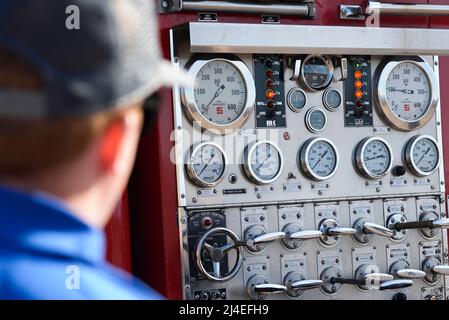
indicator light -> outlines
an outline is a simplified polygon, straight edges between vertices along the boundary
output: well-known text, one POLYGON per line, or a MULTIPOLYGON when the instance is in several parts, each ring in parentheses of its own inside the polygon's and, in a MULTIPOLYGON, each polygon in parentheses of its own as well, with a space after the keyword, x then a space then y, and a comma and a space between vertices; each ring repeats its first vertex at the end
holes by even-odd
POLYGON ((273 63, 272 61, 268 59, 268 60, 265 61, 265 65, 267 68, 271 68, 273 63))
POLYGON ((268 100, 266 104, 268 108, 274 108, 274 102, 272 100, 268 100))
POLYGON ((355 98, 358 100, 362 99, 363 97, 363 92, 360 90, 356 90, 355 94, 355 98))
POLYGON ((359 90, 360 89, 363 87, 363 82, 359 80, 356 80, 354 84, 355 88, 359 90))
POLYGON ((363 106, 363 105, 362 101, 358 100, 357 102, 356 100, 356 107, 358 108, 362 108, 363 106))
POLYGON ((274 85, 274 81, 270 79, 266 81, 266 86, 268 89, 272 89, 274 85))
POLYGON ((275 97, 275 93, 274 91, 270 89, 271 90, 267 90, 266 94, 266 98, 270 100, 271 100, 275 97))
POLYGON ((266 77, 268 78, 272 78, 273 76, 273 71, 271 70, 267 70, 266 73, 266 77))
POLYGON ((361 79, 363 75, 363 74, 362 72, 358 70, 359 71, 355 71, 354 75, 355 79, 361 79))
POLYGON ((201 222, 204 229, 208 229, 212 226, 213 222, 211 218, 209 217, 204 217, 201 222))

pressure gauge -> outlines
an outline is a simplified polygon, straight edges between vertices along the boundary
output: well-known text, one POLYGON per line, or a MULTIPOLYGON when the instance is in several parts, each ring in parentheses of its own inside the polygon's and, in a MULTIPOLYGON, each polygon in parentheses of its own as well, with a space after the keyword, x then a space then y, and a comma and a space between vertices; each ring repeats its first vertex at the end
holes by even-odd
POLYGON ((411 131, 422 127, 430 121, 435 112, 438 101, 439 94, 435 74, 431 66, 420 57, 402 59, 387 61, 377 79, 377 87, 376 96, 378 107, 380 113, 387 123, 396 129, 404 131, 411 131))
POLYGON ((357 147, 356 152, 356 165, 362 175, 370 179, 378 179, 384 176, 391 169, 393 161, 393 154, 391 148, 385 139, 378 137, 368 137, 361 141, 357 147))
POLYGON ((307 97, 305 93, 305 92, 298 88, 294 88, 289 91, 289 92, 287 96, 287 103, 291 110, 295 112, 300 112, 305 106, 307 102, 307 97))
POLYGON ((341 94, 338 90, 330 88, 324 92, 323 97, 323 103, 326 108, 327 109, 332 112, 334 112, 338 110, 342 104, 343 99, 341 94))
POLYGON ((204 142, 192 146, 189 152, 186 163, 186 167, 188 175, 194 183, 202 187, 213 187, 222 181, 226 167, 226 156, 222 149, 218 144, 210 142, 204 142))
POLYGON ((300 166, 304 173, 310 178, 318 181, 330 179, 336 172, 339 164, 339 157, 338 152, 334 144, 329 140, 325 138, 312 138, 305 142, 305 143, 301 149, 300 156, 300 166))
POLYGON ((306 127, 313 133, 317 133, 323 130, 325 127, 327 123, 327 117, 324 111, 317 107, 312 108, 307 111, 305 118, 306 127))
POLYGON ((302 65, 301 70, 301 80, 304 86, 308 89, 314 91, 323 90, 329 86, 332 81, 334 74, 334 68, 332 62, 330 58, 326 56, 314 55, 310 55, 305 58, 302 65))
POLYGON ((253 182, 260 184, 268 184, 277 180, 282 172, 283 166, 283 157, 279 147, 268 141, 258 141, 249 145, 245 148, 244 155, 243 167, 246 174, 253 182))
POLYGON ((250 114, 255 103, 255 86, 253 78, 248 68, 243 62, 218 58, 210 60, 198 60, 193 63, 189 69, 189 73, 195 80, 195 86, 191 88, 187 88, 183 90, 182 99, 189 115, 193 120, 200 124, 202 128, 217 131, 222 134, 229 133, 236 129, 240 128, 245 122, 250 114))
POLYGON ((406 147, 405 152, 405 160, 408 167, 415 175, 420 176, 427 176, 433 173, 439 166, 441 159, 439 147, 437 141, 433 137, 425 135, 416 136, 409 141, 406 147))

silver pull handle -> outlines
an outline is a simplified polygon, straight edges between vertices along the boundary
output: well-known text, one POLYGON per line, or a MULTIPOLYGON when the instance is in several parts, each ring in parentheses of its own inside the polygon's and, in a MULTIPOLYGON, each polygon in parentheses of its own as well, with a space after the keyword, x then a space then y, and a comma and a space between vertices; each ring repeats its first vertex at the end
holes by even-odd
POLYGON ((267 295, 271 294, 275 294, 284 293, 288 290, 286 286, 281 285, 277 284, 259 284, 254 287, 254 292, 258 293, 262 293, 267 295))
POLYGON ((259 244, 264 244, 276 241, 277 240, 283 239, 285 237, 285 233, 283 232, 275 232, 271 233, 267 233, 259 236, 251 240, 250 238, 247 242, 249 246, 251 246, 259 244))
POLYGON ((394 4, 384 3, 369 1, 368 5, 366 9, 366 14, 370 15, 375 14, 398 15, 417 15, 436 16, 449 15, 449 5, 441 5, 419 4, 394 4))
POLYGON ((322 286, 323 282, 322 280, 300 280, 302 281, 298 281, 291 284, 291 289, 298 290, 308 290, 318 288, 322 286))
POLYGON ((366 233, 370 233, 386 237, 393 237, 394 235, 394 231, 377 224, 369 222, 365 222, 363 225, 363 228, 366 233))
POLYGON ((437 274, 445 275, 449 275, 449 266, 445 265, 437 265, 432 268, 432 272, 436 273, 437 274))
POLYGON ((299 80, 301 74, 301 70, 302 60, 298 59, 297 58, 294 62, 293 69, 293 79, 297 81, 298 80, 299 80))
POLYGON ((330 236, 347 235, 352 235, 358 232, 357 231, 357 230, 352 228, 338 227, 332 227, 327 229, 326 230, 326 235, 330 236))
POLYGON ((376 282, 389 281, 394 279, 394 277, 392 275, 383 273, 368 273, 370 274, 366 274, 364 277, 367 282, 375 283, 376 282))
POLYGON ((296 232, 290 235, 289 238, 289 239, 294 240, 307 240, 320 238, 323 235, 321 231, 317 230, 305 230, 307 231, 302 231, 296 232))
POLYGON ((393 290, 405 288, 409 287, 413 285, 413 281, 409 280, 390 280, 392 281, 387 281, 380 284, 380 286, 379 290, 383 291, 386 290, 393 290))
POLYGON ((449 219, 447 218, 444 218, 440 219, 432 220, 432 224, 433 228, 449 229, 449 219))
POLYGON ((417 279, 424 278, 426 275, 427 274, 423 271, 415 269, 400 269, 402 270, 398 270, 397 273, 398 277, 405 279, 417 279))

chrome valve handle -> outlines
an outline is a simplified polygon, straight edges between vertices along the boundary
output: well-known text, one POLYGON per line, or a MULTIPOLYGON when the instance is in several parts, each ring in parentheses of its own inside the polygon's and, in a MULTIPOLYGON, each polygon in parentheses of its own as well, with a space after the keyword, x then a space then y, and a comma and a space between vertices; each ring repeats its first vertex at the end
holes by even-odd
POLYGON ((228 229, 220 227, 212 229, 207 232, 198 240, 194 256, 195 263, 198 269, 208 280, 218 282, 225 282, 231 280, 239 271, 242 265, 241 242, 235 233, 228 229), (231 249, 235 249, 237 254, 236 261, 231 271, 225 275, 221 275, 220 264, 231 249), (233 242, 220 247, 215 247, 207 243, 207 239, 211 236, 218 233, 224 234, 230 238, 233 242), (207 271, 204 265, 203 258, 203 251, 206 250, 211 258, 213 269, 213 274, 207 271))
POLYGON ((379 289, 380 291, 391 290, 395 290, 409 287, 413 285, 413 281, 409 280, 389 280, 391 281, 382 282, 380 285, 379 289))
POLYGON ((383 226, 370 222, 365 222, 363 225, 363 231, 366 233, 370 233, 375 234, 381 236, 388 237, 392 237, 394 236, 394 232, 391 230, 383 226))
POLYGON ((319 288, 322 286, 323 282, 322 280, 300 280, 302 281, 298 281, 291 284, 291 289, 298 290, 308 290, 312 289, 319 288))
POLYGON ((253 239, 248 239, 247 242, 247 246, 251 246, 270 243, 279 240, 283 239, 285 237, 285 233, 283 232, 275 232, 271 233, 268 233, 260 235, 253 239))
POLYGON ((283 285, 268 283, 262 283, 264 284, 259 284, 255 286, 254 287, 254 292, 259 293, 261 293, 265 295, 275 294, 284 293, 287 291, 287 287, 283 285))
POLYGON ((323 234, 321 231, 317 230, 305 230, 307 231, 302 231, 296 232, 287 237, 290 239, 295 240, 300 240, 302 241, 307 240, 316 239, 320 238, 323 234))
POLYGON ((432 272, 437 274, 444 275, 449 275, 449 266, 445 265, 437 265, 432 268, 432 272))
POLYGON ((423 271, 415 269, 402 269, 397 271, 397 275, 399 278, 406 279, 421 279, 425 277, 426 275, 427 274, 423 271))
POLYGON ((352 235, 358 232, 357 231, 357 230, 352 228, 342 227, 332 227, 325 229, 325 230, 324 234, 330 236, 348 235, 352 235))

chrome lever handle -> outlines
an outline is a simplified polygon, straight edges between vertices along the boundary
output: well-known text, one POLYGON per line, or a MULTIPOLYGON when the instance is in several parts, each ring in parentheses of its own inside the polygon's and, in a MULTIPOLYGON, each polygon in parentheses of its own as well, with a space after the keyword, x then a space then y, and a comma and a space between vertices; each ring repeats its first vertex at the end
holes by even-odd
POLYGON ((383 291, 386 290, 393 290, 405 288, 409 287, 413 285, 413 281, 409 280, 389 280, 391 281, 387 281, 380 284, 380 286, 379 290, 383 291))
POLYGON ((322 280, 300 280, 302 281, 298 281, 291 284, 291 289, 298 290, 308 290, 318 288, 322 286, 323 282, 322 280))
POLYGON ((370 222, 365 222, 363 225, 363 229, 365 233, 370 233, 386 237, 393 237, 394 235, 394 231, 380 225, 370 222))
POLYGON ((420 279, 425 277, 426 275, 427 274, 423 271, 415 269, 402 269, 397 271, 397 276, 404 279, 420 279))
POLYGON ((353 234, 357 233, 357 230, 352 228, 338 227, 332 227, 325 230, 325 234, 329 236, 349 235, 353 235, 353 234))
POLYGON ((416 4, 396 4, 382 3, 375 1, 369 1, 368 5, 365 11, 367 15, 377 14, 398 15, 423 15, 432 16, 449 15, 449 6, 447 5, 416 4))
POLYGON ((255 238, 251 240, 252 239, 248 239, 247 242, 248 245, 251 246, 259 244, 264 244, 276 241, 277 240, 283 239, 285 237, 285 233, 283 232, 274 232, 272 233, 268 233, 258 236, 255 238))
POLYGON ((449 266, 445 265, 437 265, 432 268, 432 272, 438 274, 445 275, 449 275, 449 266))
POLYGON ((379 283, 383 281, 389 281, 394 279, 394 277, 392 275, 383 273, 369 273, 371 274, 366 274, 364 277, 367 283, 369 282, 374 283, 379 283))
POLYGON ((285 293, 288 290, 286 286, 277 284, 269 284, 271 283, 265 284, 259 284, 255 286, 254 287, 254 292, 258 293, 262 293, 266 295, 273 294, 285 293))
POLYGON ((440 219, 432 220, 432 224, 433 228, 449 229, 449 219, 447 218, 444 218, 440 219))
POLYGON ((305 230, 307 231, 302 231, 296 232, 290 235, 289 238, 289 239, 294 240, 307 240, 320 238, 323 234, 321 231, 317 230, 305 230))

